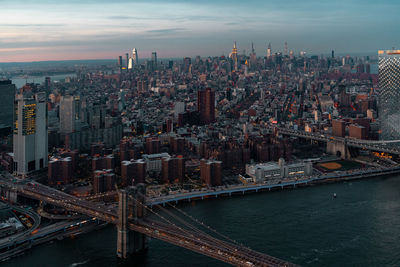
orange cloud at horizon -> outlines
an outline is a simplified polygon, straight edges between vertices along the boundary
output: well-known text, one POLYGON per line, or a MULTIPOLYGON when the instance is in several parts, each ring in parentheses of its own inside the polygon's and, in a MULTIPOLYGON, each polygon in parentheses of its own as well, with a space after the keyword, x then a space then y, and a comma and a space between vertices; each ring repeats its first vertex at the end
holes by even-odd
POLYGON ((117 58, 117 54, 109 51, 105 52, 99 51, 79 51, 79 48, 72 52, 70 47, 66 48, 60 47, 29 47, 25 48, 0 48, 0 63, 19 62, 46 61, 72 60, 93 59, 108 59, 117 58))

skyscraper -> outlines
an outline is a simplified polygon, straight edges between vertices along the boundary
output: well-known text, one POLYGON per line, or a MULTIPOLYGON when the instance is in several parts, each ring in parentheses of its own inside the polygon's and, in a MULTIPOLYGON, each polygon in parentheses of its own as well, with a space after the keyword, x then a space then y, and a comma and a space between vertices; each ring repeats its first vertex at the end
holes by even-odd
POLYGON ((381 126, 381 133, 380 140, 400 140, 400 111, 399 107, 400 99, 400 50, 378 50, 379 62, 379 86, 380 88, 378 110, 381 126))
POLYGON ((126 69, 128 69, 129 61, 129 53, 127 53, 125 54, 126 58, 126 69))
POLYGON ((138 56, 137 49, 135 48, 133 48, 132 52, 132 56, 133 62, 135 65, 136 66, 138 66, 138 56))
POLYGON ((46 91, 50 90, 51 84, 51 77, 45 77, 45 87, 46 91))
POLYGON ((10 133, 12 128, 13 122, 13 117, 15 90, 15 86, 16 85, 12 84, 11 80, 2 80, 4 81, 0 81, 0 98, 2 102, 0 106, 0 131, 4 130, 5 132, 10 133))
POLYGON ((23 177, 24 177, 30 172, 42 169, 48 165, 48 144, 47 121, 47 108, 46 93, 38 93, 30 97, 26 95, 17 95, 14 109, 15 113, 13 141, 14 163, 14 173, 23 177))
POLYGON ((189 57, 185 57, 184 60, 184 67, 183 65, 184 72, 187 72, 185 73, 189 72, 189 71, 191 67, 191 58, 189 57))
POLYGON ((197 102, 200 119, 201 123, 207 124, 215 121, 215 91, 214 91, 210 88, 205 88, 207 89, 198 91, 198 98, 197 102))
POLYGON ((134 61, 132 57, 130 57, 129 60, 128 65, 128 69, 132 69, 133 67, 133 63, 134 61))
POLYGON ((119 56, 118 61, 118 65, 121 70, 123 66, 122 61, 122 56, 119 56))
POLYGON ((152 52, 152 64, 153 70, 157 70, 157 54, 156 52, 152 52))
POLYGON ((287 56, 288 54, 288 45, 286 41, 285 40, 284 47, 284 55, 287 56))
POLYGON ((235 72, 236 71, 238 70, 238 65, 237 50, 236 41, 235 41, 233 46, 232 51, 230 56, 233 62, 235 72))
POLYGON ((271 45, 271 43, 268 44, 267 53, 266 54, 267 58, 270 58, 272 54, 271 45))
POLYGON ((257 63, 257 59, 256 54, 253 43, 250 45, 252 46, 250 56, 250 67, 253 71, 255 68, 257 63))

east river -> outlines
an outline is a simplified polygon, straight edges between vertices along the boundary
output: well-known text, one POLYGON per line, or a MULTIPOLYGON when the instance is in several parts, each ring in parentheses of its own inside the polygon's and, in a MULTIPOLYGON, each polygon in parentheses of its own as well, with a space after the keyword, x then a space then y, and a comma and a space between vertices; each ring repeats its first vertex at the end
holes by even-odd
MULTIPOLYGON (((400 266, 400 176, 393 176, 308 187, 292 190, 278 191, 184 203, 177 206, 183 211, 211 226, 219 232, 243 243, 253 249, 304 266, 400 266), (336 192, 337 198, 332 197, 336 192)), ((228 266, 228 265, 184 249, 153 239, 149 241, 149 248, 146 254, 120 262, 116 257, 116 231, 113 225, 102 230, 77 237, 47 244, 36 247, 22 255, 2 263, 1 266, 89 266, 93 267, 126 266, 162 267, 169 266, 179 267, 198 266, 228 266)))

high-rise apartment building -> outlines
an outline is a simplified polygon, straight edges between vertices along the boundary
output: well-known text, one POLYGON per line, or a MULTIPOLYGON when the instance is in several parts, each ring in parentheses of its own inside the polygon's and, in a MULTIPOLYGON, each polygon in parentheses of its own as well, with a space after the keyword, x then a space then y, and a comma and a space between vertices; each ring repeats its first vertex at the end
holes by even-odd
POLYGON ((133 160, 127 161, 121 161, 121 182, 123 186, 132 185, 134 185, 138 183, 143 183, 145 182, 146 174, 146 163, 143 159, 135 160, 131 159, 133 160))
POLYGON ((60 132, 63 133, 71 133, 75 131, 76 129, 76 125, 80 120, 81 111, 80 110, 80 98, 77 96, 62 96, 60 102, 60 132))
POLYGON ((11 80, 2 80, 4 81, 0 81, 0 98, 2 102, 0 106, 0 132, 4 131, 8 133, 11 132, 12 127, 13 123, 13 116, 15 92, 15 86, 16 85, 12 84, 11 80))
POLYGON ((162 159, 162 168, 161 175, 163 183, 172 183, 176 181, 180 183, 182 183, 184 179, 185 175, 185 161, 183 157, 179 156, 175 158, 170 157, 166 157, 162 159))
POLYGON ((385 140, 400 140, 400 111, 399 107, 400 99, 400 50, 378 50, 379 62, 379 84, 380 90, 379 95, 378 110, 381 126, 381 134, 380 139, 385 140))
POLYGON ((209 186, 218 186, 222 185, 222 161, 210 160, 202 159, 200 162, 200 168, 201 178, 202 182, 208 185, 209 186))
POLYGON ((18 94, 15 100, 14 112, 15 110, 14 119, 13 149, 14 155, 14 173, 23 177, 24 177, 29 173, 47 167, 48 163, 48 143, 47 120, 47 108, 46 93, 38 93, 30 97, 26 95, 18 94))
POLYGON ((211 123, 215 121, 215 91, 210 88, 205 88, 207 89, 198 91, 198 98, 197 102, 199 114, 201 123, 206 124, 211 123))

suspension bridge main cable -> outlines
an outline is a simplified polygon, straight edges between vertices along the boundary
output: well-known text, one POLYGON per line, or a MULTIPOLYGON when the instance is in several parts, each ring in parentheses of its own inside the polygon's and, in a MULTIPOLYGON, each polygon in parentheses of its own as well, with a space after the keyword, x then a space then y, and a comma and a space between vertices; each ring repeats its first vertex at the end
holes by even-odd
MULTIPOLYGON (((203 240, 206 241, 211 241, 223 246, 220 249, 226 253, 235 253, 241 255, 240 257, 250 259, 255 261, 256 262, 260 262, 261 258, 256 255, 253 254, 257 252, 248 249, 248 248, 244 251, 238 252, 241 250, 238 250, 235 246, 233 247, 229 245, 229 243, 224 242, 220 240, 216 239, 201 231, 196 228, 199 233, 208 238, 211 238, 211 240, 203 240), (249 252, 253 252, 254 253, 249 253, 249 252)), ((163 220, 177 228, 182 232, 192 237, 196 240, 196 238, 192 233, 187 230, 182 228, 158 213, 149 208, 144 204, 140 201, 134 198, 133 198, 135 202, 136 202, 143 207, 148 210, 152 213, 159 217, 163 220)), ((261 262, 262 266, 280 266, 278 265, 272 265, 271 263, 267 265, 266 265, 262 263, 261 262)), ((203 244, 209 246, 208 242, 203 244)), ((197 242, 201 240, 197 238, 197 242)))
POLYGON ((182 214, 189 218, 193 221, 204 227, 218 235, 225 239, 242 247, 246 247, 245 245, 241 243, 236 241, 237 240, 232 239, 225 235, 221 233, 200 221, 180 209, 179 209, 175 206, 169 203, 166 203, 170 206, 182 214))
MULTIPOLYGON (((202 231, 182 219, 171 213, 171 212, 159 205, 155 205, 172 217, 183 223, 195 231, 203 237, 214 243, 218 244, 228 250, 238 252, 236 251, 241 250, 242 255, 244 254, 248 257, 258 261, 262 258, 270 261, 275 259, 275 258, 258 252, 251 249, 224 235, 219 233, 215 230, 197 221, 197 223, 202 224, 203 227, 207 227, 213 230, 218 234, 229 240, 235 244, 227 243, 221 240, 211 236, 209 234, 202 231)), ((153 213, 161 217, 169 223, 173 225, 182 231, 188 233, 188 231, 183 229, 152 210, 149 210, 153 213)), ((147 208, 145 204, 144 206, 139 200, 139 204, 147 208)), ((189 235, 195 238, 191 232, 189 232, 189 235)), ((140 195, 144 196, 144 195, 139 192, 140 195)), ((193 220, 197 220, 196 219, 192 217, 193 220)), ((190 216, 189 214, 185 216, 190 216)))

